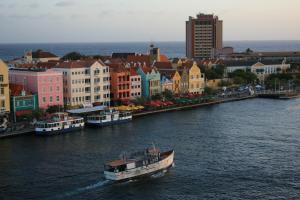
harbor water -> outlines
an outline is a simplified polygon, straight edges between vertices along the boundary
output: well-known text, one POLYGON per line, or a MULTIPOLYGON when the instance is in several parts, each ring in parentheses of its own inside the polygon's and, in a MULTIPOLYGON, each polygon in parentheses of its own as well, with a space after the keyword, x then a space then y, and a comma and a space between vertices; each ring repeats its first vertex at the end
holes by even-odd
POLYGON ((97 129, 86 129, 82 131, 51 137, 22 136, 0 140, 0 199, 110 199, 114 200, 121 199, 245 199, 300 199, 300 99, 285 101, 266 99, 250 99, 243 101, 226 103, 189 110, 159 114, 138 118, 129 123, 97 129), (175 149, 175 167, 168 172, 156 175, 147 179, 119 184, 113 184, 103 179, 103 164, 107 161, 118 158, 124 151, 130 152, 142 149, 153 144, 164 150, 175 149))

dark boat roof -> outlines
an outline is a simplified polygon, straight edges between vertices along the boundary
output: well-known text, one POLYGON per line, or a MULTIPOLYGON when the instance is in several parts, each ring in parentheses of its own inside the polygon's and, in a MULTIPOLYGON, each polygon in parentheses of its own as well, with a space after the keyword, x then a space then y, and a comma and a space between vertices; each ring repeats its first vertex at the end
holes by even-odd
POLYGON ((132 163, 135 163, 136 161, 143 160, 146 156, 157 155, 161 152, 160 151, 158 148, 150 148, 146 149, 144 151, 136 152, 130 155, 129 158, 125 159, 121 159, 112 161, 105 164, 106 165, 112 167, 116 167, 132 163))

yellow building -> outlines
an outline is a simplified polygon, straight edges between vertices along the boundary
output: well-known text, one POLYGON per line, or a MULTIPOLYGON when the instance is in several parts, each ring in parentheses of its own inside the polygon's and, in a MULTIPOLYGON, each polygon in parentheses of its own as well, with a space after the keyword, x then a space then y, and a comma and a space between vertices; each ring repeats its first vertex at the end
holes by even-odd
POLYGON ((178 94, 180 93, 181 81, 181 77, 178 71, 176 69, 176 71, 173 77, 172 76, 173 86, 173 92, 174 94, 178 94))
POLYGON ((222 82, 222 79, 210 79, 212 80, 207 80, 206 85, 208 87, 214 89, 218 89, 222 87, 220 86, 222 82))
POLYGON ((0 114, 1 114, 5 113, 10 112, 10 103, 9 98, 10 100, 9 89, 8 70, 8 68, 6 64, 0 59, 0 114))
POLYGON ((202 74, 200 68, 198 67, 196 62, 194 62, 192 67, 189 70, 189 93, 194 94, 202 94, 204 91, 205 85, 204 74, 202 74))

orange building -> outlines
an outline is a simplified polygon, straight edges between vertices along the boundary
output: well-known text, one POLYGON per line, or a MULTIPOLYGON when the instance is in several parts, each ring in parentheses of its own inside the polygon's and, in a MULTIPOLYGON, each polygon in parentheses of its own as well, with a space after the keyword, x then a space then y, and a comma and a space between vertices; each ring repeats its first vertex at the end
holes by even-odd
POLYGON ((128 101, 131 97, 131 87, 130 74, 130 70, 126 68, 123 64, 117 64, 113 63, 115 64, 108 64, 110 68, 111 80, 111 100, 113 101, 117 101, 119 100, 124 101, 128 101))

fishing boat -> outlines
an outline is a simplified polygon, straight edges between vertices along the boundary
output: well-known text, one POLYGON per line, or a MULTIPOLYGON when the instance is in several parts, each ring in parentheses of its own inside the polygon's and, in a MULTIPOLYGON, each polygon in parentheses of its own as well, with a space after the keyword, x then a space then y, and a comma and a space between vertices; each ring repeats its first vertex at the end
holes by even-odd
POLYGON ((135 179, 156 174, 163 171, 167 170, 173 166, 174 162, 174 150, 164 152, 160 152, 160 150, 154 147, 152 148, 148 148, 143 151, 138 152, 134 153, 128 157, 123 155, 121 159, 109 162, 105 164, 104 169, 104 175, 107 180, 116 181, 126 181, 135 179))
POLYGON ((112 108, 109 108, 105 110, 100 112, 100 114, 92 115, 87 117, 87 124, 91 126, 101 127, 104 126, 113 125, 115 124, 127 122, 132 120, 132 113, 130 112, 120 112, 112 108))
POLYGON ((35 133, 38 135, 51 135, 60 134, 64 133, 78 130, 83 129, 85 124, 84 122, 84 118, 80 117, 71 117, 66 113, 56 113, 52 115, 51 119, 46 120, 42 121, 38 121, 35 126, 35 133))

